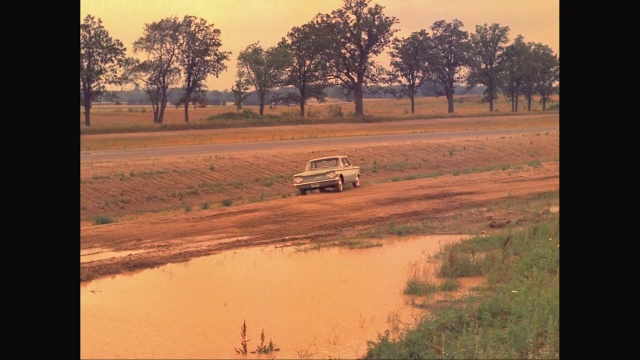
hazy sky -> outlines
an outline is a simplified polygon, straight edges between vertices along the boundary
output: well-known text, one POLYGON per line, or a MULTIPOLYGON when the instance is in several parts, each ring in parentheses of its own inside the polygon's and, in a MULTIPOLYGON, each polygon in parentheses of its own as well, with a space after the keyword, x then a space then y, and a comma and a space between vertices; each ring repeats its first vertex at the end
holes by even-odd
MULTIPOLYGON (((133 56, 132 45, 143 33, 145 25, 174 15, 181 19, 187 14, 204 19, 221 31, 222 50, 232 52, 227 70, 218 77, 211 76, 207 83, 210 90, 230 89, 235 79, 237 54, 250 44, 258 41, 265 49, 274 45, 294 27, 307 23, 318 13, 328 13, 342 6, 343 0, 80 0, 80 22, 88 14, 100 19, 112 38, 122 41, 127 50, 128 55, 133 56)), ((525 41, 546 44, 559 56, 559 0, 374 0, 370 3, 382 5, 386 16, 395 16, 400 22, 394 27, 401 30, 395 36, 406 37, 412 32, 423 29, 428 30, 433 23, 440 20, 451 21, 458 18, 464 25, 463 29, 473 34, 476 25, 497 23, 510 28, 509 36, 512 41, 517 35, 522 35, 525 41)), ((388 67, 388 58, 380 58, 381 65, 388 67)))

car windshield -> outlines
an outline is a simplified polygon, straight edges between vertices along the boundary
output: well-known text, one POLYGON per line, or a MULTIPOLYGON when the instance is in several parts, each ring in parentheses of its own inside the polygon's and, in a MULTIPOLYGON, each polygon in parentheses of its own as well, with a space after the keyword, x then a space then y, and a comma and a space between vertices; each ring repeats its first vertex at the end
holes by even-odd
POLYGON ((312 161, 310 161, 307 165, 307 171, 312 170, 316 170, 326 168, 337 167, 338 165, 338 158, 331 158, 327 159, 323 159, 312 161))

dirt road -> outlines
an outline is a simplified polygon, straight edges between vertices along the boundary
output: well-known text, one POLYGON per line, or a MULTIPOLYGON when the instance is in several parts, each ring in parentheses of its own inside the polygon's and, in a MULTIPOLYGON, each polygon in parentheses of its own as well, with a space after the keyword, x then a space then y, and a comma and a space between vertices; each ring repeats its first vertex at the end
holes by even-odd
POLYGON ((220 155, 212 154, 182 155, 159 159, 115 160, 82 164, 81 172, 81 281, 178 262, 219 252, 266 244, 297 245, 325 243, 343 239, 369 239, 404 229, 423 234, 478 234, 501 230, 508 225, 518 225, 537 220, 531 214, 532 206, 540 207, 535 214, 543 214, 559 204, 559 131, 533 132, 524 127, 522 131, 494 136, 484 134, 457 138, 435 138, 391 144, 372 143, 319 145, 309 149, 278 149, 220 155), (345 186, 343 193, 313 193, 300 197, 290 184, 291 174, 300 171, 307 159, 337 153, 349 155, 353 163, 363 167, 362 187, 345 186), (92 226, 88 220, 97 214, 109 214, 118 218, 117 222, 92 226), (233 206, 220 206, 223 199, 232 200, 233 206))

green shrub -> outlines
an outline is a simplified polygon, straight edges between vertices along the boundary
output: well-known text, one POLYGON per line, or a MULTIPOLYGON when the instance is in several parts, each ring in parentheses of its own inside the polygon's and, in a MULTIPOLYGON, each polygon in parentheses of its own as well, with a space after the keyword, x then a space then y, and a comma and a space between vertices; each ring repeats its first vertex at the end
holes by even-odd
POLYGON ((436 285, 432 283, 416 279, 412 279, 408 281, 403 293, 407 295, 413 295, 420 296, 437 293, 438 289, 436 285))
POLYGON ((108 216, 100 214, 96 215, 95 215, 93 220, 93 224, 97 225, 113 223, 117 221, 116 220, 108 216))
POLYGON ((229 199, 225 199, 222 201, 222 205, 226 207, 228 207, 232 205, 233 204, 233 200, 229 199))

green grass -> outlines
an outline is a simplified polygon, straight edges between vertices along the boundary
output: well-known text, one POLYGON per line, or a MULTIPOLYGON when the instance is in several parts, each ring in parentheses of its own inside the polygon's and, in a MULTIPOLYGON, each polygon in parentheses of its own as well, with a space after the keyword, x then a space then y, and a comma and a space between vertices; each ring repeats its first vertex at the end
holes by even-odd
MULTIPOLYGON (((366 359, 393 359, 397 358, 416 359, 528 359, 532 358, 559 359, 559 213, 548 213, 543 219, 527 227, 515 230, 509 229, 497 235, 475 237, 455 243, 445 245, 436 257, 440 262, 438 276, 448 276, 437 290, 450 291, 456 288, 456 278, 469 275, 481 275, 486 278, 488 291, 473 295, 433 312, 433 316, 420 320, 416 326, 393 338, 388 330, 378 336, 377 341, 368 341, 366 359)), ((407 283, 405 293, 421 295, 435 291, 432 280, 413 276, 407 283)))

